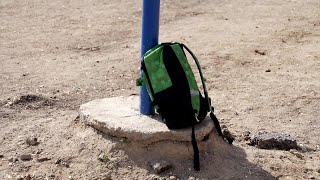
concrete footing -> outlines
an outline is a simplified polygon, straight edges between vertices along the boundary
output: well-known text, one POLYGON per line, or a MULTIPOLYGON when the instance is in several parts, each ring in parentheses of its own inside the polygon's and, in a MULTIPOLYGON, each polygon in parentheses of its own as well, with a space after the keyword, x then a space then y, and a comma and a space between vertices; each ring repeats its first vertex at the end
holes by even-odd
MULTIPOLYGON (((89 102, 80 106, 80 116, 82 121, 91 126, 107 134, 114 136, 127 138, 129 140, 144 143, 152 143, 162 141, 187 142, 191 141, 191 128, 175 130, 169 130, 165 124, 161 122, 161 118, 157 115, 153 116, 149 116, 141 115, 138 108, 139 102, 138 96, 132 96, 128 97, 118 97, 99 99, 89 102)), ((209 118, 205 118, 195 129, 196 137, 197 141, 201 141, 213 130, 213 124, 209 118)))

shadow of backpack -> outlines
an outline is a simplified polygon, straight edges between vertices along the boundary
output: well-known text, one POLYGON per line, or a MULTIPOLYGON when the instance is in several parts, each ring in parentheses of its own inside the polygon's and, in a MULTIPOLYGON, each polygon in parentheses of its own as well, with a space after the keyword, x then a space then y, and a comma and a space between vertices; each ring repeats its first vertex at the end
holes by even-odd
POLYGON ((194 170, 200 170, 199 155, 194 129, 195 125, 201 122, 207 115, 210 111, 210 116, 217 130, 218 134, 231 144, 234 139, 223 135, 219 122, 214 113, 214 109, 211 105, 211 99, 209 99, 200 65, 195 55, 184 44, 173 42, 175 43, 162 43, 154 47, 145 53, 141 62, 141 69, 143 73, 142 77, 137 80, 137 86, 145 85, 151 100, 153 106, 169 129, 178 129, 190 127, 192 128, 192 135, 191 135, 194 154, 194 170), (184 50, 186 50, 193 58, 199 72, 203 88, 203 96, 198 87, 194 74, 188 61, 184 50))

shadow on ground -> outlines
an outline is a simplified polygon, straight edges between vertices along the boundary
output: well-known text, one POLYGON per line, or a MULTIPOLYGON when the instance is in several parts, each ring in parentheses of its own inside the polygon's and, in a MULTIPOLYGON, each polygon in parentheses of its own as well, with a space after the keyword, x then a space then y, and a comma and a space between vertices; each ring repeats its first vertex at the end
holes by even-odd
POLYGON ((230 145, 225 142, 213 131, 205 142, 200 142, 200 143, 205 143, 205 149, 203 144, 199 146, 201 152, 200 159, 201 170, 198 172, 193 170, 193 150, 190 142, 183 143, 171 142, 162 142, 150 144, 140 144, 136 142, 119 143, 119 144, 115 146, 114 150, 123 150, 124 152, 133 163, 142 168, 145 169, 152 174, 156 174, 152 168, 147 163, 153 161, 165 160, 172 164, 172 168, 157 175, 164 178, 173 175, 183 180, 192 177, 207 180, 219 179, 224 180, 240 180, 244 179, 255 180, 259 179, 264 180, 277 179, 268 172, 264 170, 259 166, 248 161, 245 151, 241 148, 234 145, 230 145))

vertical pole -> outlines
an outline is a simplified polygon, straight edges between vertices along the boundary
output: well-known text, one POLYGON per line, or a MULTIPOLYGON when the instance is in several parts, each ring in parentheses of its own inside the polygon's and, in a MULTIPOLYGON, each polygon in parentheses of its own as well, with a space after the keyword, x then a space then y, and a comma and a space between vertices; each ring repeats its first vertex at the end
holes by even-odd
MULTIPOLYGON (((143 0, 142 17, 142 26, 141 53, 141 57, 150 49, 154 46, 158 44, 159 26, 160 3, 160 0, 143 0)), ((146 88, 144 85, 140 87, 140 113, 144 115, 150 115, 154 114, 154 110, 151 104, 151 101, 146 88)), ((140 76, 144 76, 142 72, 140 72, 140 76)))

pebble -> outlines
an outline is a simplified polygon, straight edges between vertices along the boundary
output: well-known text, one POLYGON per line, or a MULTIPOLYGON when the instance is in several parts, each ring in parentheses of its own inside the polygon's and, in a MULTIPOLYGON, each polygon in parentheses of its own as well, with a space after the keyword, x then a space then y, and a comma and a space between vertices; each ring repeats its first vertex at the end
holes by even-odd
POLYGON ((312 174, 311 176, 310 174, 309 179, 315 179, 315 178, 312 174))
POLYGON ((223 135, 228 139, 225 139, 229 141, 227 142, 230 144, 232 144, 232 143, 234 140, 235 139, 232 133, 228 130, 226 126, 224 126, 221 130, 223 135))
POLYGON ((251 132, 250 131, 246 131, 241 134, 243 135, 241 135, 243 140, 246 141, 248 141, 252 138, 250 136, 251 132))
POLYGON ((55 164, 60 164, 60 163, 62 160, 61 159, 57 159, 55 162, 55 164))
POLYGON ((41 157, 43 158, 38 158, 37 161, 39 162, 43 162, 51 160, 52 159, 45 157, 41 157))
POLYGON ((30 138, 32 137, 30 137, 26 139, 26 142, 28 145, 35 146, 39 144, 38 139, 34 137, 30 138))
POLYGON ((290 153, 294 155, 300 159, 303 159, 305 157, 296 150, 291 149, 290 152, 290 153))
POLYGON ((10 157, 8 160, 9 162, 13 162, 13 163, 17 161, 18 161, 18 159, 14 157, 10 157))
POLYGON ((55 179, 56 178, 54 174, 52 174, 47 177, 45 178, 48 179, 55 179))
POLYGON ((170 169, 172 166, 169 162, 162 160, 158 161, 156 161, 150 162, 150 164, 154 171, 158 174, 159 174, 164 171, 170 169))
POLYGON ((32 158, 31 154, 24 154, 20 156, 20 159, 23 161, 28 161, 32 159, 32 158))
POLYGON ((70 163, 59 158, 59 159, 55 161, 55 164, 64 166, 65 167, 69 168, 70 167, 70 163))
POLYGON ((169 180, 177 180, 177 177, 175 176, 171 176, 170 175, 169 180))
POLYGON ((25 176, 24 175, 23 180, 31 180, 31 175, 29 174, 25 176))
POLYGON ((241 134, 245 137, 246 137, 250 136, 251 132, 249 131, 245 131, 241 134))
POLYGON ((19 175, 15 178, 18 180, 23 180, 24 178, 24 176, 20 175, 19 175))
POLYGON ((98 159, 98 160, 102 162, 106 162, 110 161, 110 160, 104 152, 103 152, 99 154, 98 159))
POLYGON ((305 173, 313 172, 313 169, 307 168, 305 168, 304 170, 304 174, 305 173))
POLYGON ((317 150, 312 148, 305 146, 307 145, 301 144, 299 144, 299 151, 304 152, 316 151, 317 150))

